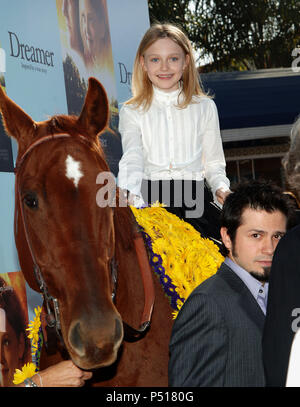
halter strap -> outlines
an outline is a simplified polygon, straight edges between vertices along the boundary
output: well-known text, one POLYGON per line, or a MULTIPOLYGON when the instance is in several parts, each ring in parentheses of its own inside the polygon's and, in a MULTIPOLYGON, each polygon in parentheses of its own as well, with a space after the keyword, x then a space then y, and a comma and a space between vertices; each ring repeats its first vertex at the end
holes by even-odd
MULTIPOLYGON (((42 137, 31 144, 17 161, 15 169, 15 192, 16 196, 15 213, 15 217, 17 217, 17 202, 19 202, 22 222, 26 240, 32 259, 35 278, 42 293, 47 310, 47 314, 46 318, 49 328, 55 328, 58 337, 63 345, 63 339, 61 334, 60 313, 57 299, 50 295, 39 266, 37 263, 29 237, 24 215, 19 182, 19 172, 25 160, 33 149, 44 142, 54 140, 61 138, 71 138, 70 134, 57 134, 55 135, 49 135, 42 137), (50 306, 51 301, 54 313, 50 306)), ((154 285, 150 266, 142 235, 138 234, 134 239, 135 248, 143 283, 145 300, 143 312, 140 325, 138 329, 133 328, 123 321, 124 333, 124 339, 128 341, 136 341, 142 338, 145 334, 150 326, 155 297, 154 285)), ((113 287, 112 298, 114 301, 117 281, 117 267, 114 256, 110 264, 113 287)), ((80 141, 84 143, 84 137, 80 135, 80 141)))
POLYGON ((46 141, 58 138, 66 138, 71 136, 67 134, 59 134, 57 135, 45 136, 30 144, 21 157, 17 160, 15 170, 15 193, 16 197, 15 210, 15 217, 17 217, 17 202, 19 202, 22 223, 27 244, 29 249, 33 264, 33 269, 35 278, 40 290, 42 293, 47 312, 46 318, 48 326, 51 331, 55 330, 60 342, 64 345, 63 338, 61 332, 60 315, 58 303, 58 300, 49 294, 48 288, 45 282, 39 266, 36 260, 29 236, 25 219, 22 202, 19 181, 19 171, 29 153, 36 147, 46 141), (54 316, 50 306, 51 301, 54 312, 54 316))
MULTIPOLYGON (((21 157, 17 160, 15 169, 14 170, 15 173, 16 175, 19 170, 19 169, 22 165, 25 159, 32 150, 39 145, 45 142, 46 141, 52 140, 60 138, 67 138, 72 137, 68 134, 57 134, 55 135, 50 135, 44 136, 35 141, 31 144, 29 146, 25 151, 21 157)), ((83 136, 80 135, 80 136, 83 140, 83 136)))
POLYGON ((154 305, 155 299, 155 292, 152 274, 146 249, 144 244, 144 240, 140 232, 134 238, 134 243, 138 261, 142 279, 143 283, 145 300, 144 304, 144 308, 140 325, 138 329, 133 328, 123 321, 124 333, 124 338, 126 341, 133 342, 138 340, 142 338, 145 334, 150 326, 151 322, 152 313, 154 305))

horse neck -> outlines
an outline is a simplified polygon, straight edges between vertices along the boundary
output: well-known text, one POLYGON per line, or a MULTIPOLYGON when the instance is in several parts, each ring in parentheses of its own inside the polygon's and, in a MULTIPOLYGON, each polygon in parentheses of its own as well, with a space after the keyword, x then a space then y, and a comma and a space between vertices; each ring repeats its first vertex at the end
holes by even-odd
MULTIPOLYGON (((116 255, 118 266, 118 277, 116 301, 116 305, 124 321, 129 324, 137 328, 141 321, 141 317, 143 310, 145 300, 144 287, 134 243, 136 228, 130 208, 122 208, 123 212, 117 210, 115 215, 116 255), (130 212, 126 214, 126 210, 130 212)), ((171 314, 171 308, 157 277, 153 274, 153 278, 155 294, 155 308, 158 308, 168 318, 171 314)))
POLYGON ((134 246, 134 238, 130 210, 128 207, 124 208, 116 207, 114 214, 115 240, 115 254, 117 262, 118 274, 117 280, 116 303, 117 308, 124 320, 129 323, 134 323, 133 321, 138 318, 138 313, 137 309, 141 309, 143 300, 143 291, 141 278, 140 278, 134 246), (137 306, 135 307, 134 302, 137 306))

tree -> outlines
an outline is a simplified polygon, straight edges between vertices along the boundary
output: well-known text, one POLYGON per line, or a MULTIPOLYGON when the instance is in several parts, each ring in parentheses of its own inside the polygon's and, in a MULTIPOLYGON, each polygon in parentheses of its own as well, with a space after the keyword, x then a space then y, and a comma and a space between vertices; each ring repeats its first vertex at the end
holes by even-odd
POLYGON ((84 79, 80 75, 78 69, 72 59, 68 54, 66 58, 63 62, 64 75, 65 79, 66 95, 67 100, 68 112, 71 115, 79 115, 83 106, 85 97, 87 90, 87 85, 84 79))
POLYGON ((151 23, 156 22, 168 22, 178 24, 184 28, 185 24, 184 18, 188 9, 188 7, 192 0, 176 0, 172 1, 166 0, 148 0, 149 12, 150 19, 151 23))
POLYGON ((0 77, 0 85, 3 87, 5 87, 5 82, 4 75, 1 74, 0 77))
MULTIPOLYGON (((180 23, 187 33, 201 59, 209 57, 212 62, 202 70, 240 70, 259 69, 291 66, 292 60, 292 51, 300 43, 300 4, 299 0, 191 0, 187 1, 174 1, 177 7, 172 6, 169 14, 173 22, 180 23), (180 14, 174 15, 180 8, 180 14)), ((162 0, 163 6, 160 13, 158 6, 159 0, 149 0, 150 19, 154 19, 154 13, 158 12, 157 19, 162 18, 167 2, 162 0)))

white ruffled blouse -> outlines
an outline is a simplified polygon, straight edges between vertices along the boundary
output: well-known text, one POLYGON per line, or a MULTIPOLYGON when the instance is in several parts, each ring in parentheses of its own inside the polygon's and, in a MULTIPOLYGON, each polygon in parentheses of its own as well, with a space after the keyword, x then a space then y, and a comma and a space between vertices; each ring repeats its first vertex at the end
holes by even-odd
POLYGON ((206 96, 195 96, 192 103, 183 109, 176 106, 180 97, 180 89, 170 92, 165 92, 154 87, 153 101, 149 110, 136 109, 133 105, 122 105, 119 116, 119 129, 122 139, 123 155, 119 164, 118 185, 136 195, 140 195, 142 179, 159 180, 181 179, 198 180, 206 178, 214 194, 219 187, 225 191, 229 190, 230 183, 225 172, 226 166, 220 133, 218 113, 214 101, 206 96))

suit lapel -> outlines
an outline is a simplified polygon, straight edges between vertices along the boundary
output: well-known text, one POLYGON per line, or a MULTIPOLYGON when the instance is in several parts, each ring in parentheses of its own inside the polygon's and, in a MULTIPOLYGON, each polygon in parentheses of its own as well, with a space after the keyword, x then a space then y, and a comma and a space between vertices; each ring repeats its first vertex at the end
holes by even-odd
POLYGON ((264 325, 265 317, 264 313, 258 304, 251 292, 246 285, 234 272, 230 267, 223 263, 220 268, 218 272, 231 288, 239 297, 239 302, 242 308, 246 310, 249 316, 258 327, 262 330, 264 325))

